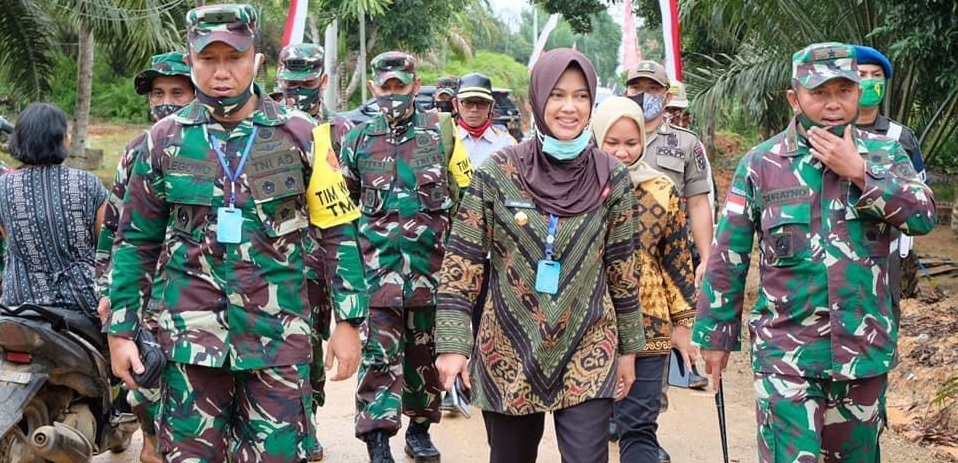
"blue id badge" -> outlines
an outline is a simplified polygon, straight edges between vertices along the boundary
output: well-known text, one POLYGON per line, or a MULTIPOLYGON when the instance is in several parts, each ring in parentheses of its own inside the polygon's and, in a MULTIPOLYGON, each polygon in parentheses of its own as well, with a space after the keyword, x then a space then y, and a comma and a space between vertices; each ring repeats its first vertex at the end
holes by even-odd
POLYGON ((241 243, 242 229, 242 214, 240 209, 228 207, 219 207, 217 210, 217 239, 218 243, 233 244, 241 243))
POLYGON ((538 266, 537 270, 535 288, 537 292, 554 295, 558 292, 558 286, 561 267, 561 262, 543 259, 538 261, 538 266))

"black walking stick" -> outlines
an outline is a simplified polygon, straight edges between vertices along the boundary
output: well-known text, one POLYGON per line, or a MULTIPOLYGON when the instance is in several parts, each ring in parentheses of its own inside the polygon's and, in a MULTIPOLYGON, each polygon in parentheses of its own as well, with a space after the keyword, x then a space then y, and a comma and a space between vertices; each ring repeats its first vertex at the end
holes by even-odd
POLYGON ((718 390, 715 396, 716 407, 717 409, 721 443, 722 446, 723 458, 724 463, 729 463, 726 420, 725 416, 724 395, 722 382, 719 378, 718 390))

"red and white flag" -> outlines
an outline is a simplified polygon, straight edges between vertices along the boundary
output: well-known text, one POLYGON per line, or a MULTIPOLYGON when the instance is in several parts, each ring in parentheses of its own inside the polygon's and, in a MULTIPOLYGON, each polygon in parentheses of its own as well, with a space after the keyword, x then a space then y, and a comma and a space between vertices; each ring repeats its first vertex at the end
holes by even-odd
POLYGON ((725 215, 733 214, 738 215, 744 214, 745 210, 746 202, 745 192, 733 187, 729 192, 727 196, 725 208, 725 215))
POLYGON ((678 0, 659 0, 659 4, 662 18, 662 24, 665 53, 665 68, 670 79, 682 81, 681 49, 680 44, 680 33, 678 13, 678 0))
POLYGON ((308 0, 291 0, 289 11, 283 35, 283 47, 290 45, 299 44, 303 42, 307 12, 307 6, 308 0))

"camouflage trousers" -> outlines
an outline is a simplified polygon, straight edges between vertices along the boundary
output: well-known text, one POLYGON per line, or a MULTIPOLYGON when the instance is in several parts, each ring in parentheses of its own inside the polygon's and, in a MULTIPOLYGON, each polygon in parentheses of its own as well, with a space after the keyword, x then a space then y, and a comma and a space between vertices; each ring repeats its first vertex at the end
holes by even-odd
POLYGON ((847 381, 807 378, 774 374, 756 373, 754 383, 757 399, 756 408, 758 427, 759 462, 764 463, 880 463, 879 437, 884 421, 887 375, 847 381))
POLYGON ((279 366, 255 370, 231 371, 228 367, 214 368, 171 362, 164 373, 161 415, 158 432, 160 450, 166 463, 244 463, 249 462, 280 463, 301 462, 305 460, 306 450, 313 445, 314 430, 309 418, 311 392, 308 365, 279 366))
POLYGON ((138 388, 127 393, 127 400, 131 406, 133 412, 140 424, 140 427, 144 434, 152 436, 156 436, 156 425, 161 406, 161 390, 157 388, 150 389, 138 388))
POLYGON ((435 306, 416 308, 370 308, 366 341, 363 347, 362 361, 358 375, 356 430, 357 437, 375 430, 381 430, 390 435, 396 434, 401 426, 400 413, 407 415, 415 422, 426 422, 437 423, 441 420, 440 399, 442 388, 435 365, 435 349, 434 328, 436 311, 435 306))

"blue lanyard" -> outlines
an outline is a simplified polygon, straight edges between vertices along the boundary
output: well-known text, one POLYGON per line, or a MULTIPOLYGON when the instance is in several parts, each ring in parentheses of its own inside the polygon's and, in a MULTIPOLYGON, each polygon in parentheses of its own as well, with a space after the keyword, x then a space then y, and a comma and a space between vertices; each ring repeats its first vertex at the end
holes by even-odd
POLYGON ((209 140, 211 145, 216 153, 226 176, 230 181, 230 195, 228 205, 231 210, 235 205, 235 198, 236 184, 245 166, 252 145, 258 131, 258 126, 254 125, 250 136, 242 153, 240 161, 235 171, 229 170, 229 164, 224 153, 215 138, 210 133, 209 140))
POLYGON ((558 218, 555 214, 550 214, 548 233, 546 238, 545 255, 545 260, 552 261, 553 259, 555 236, 557 231, 558 218))

